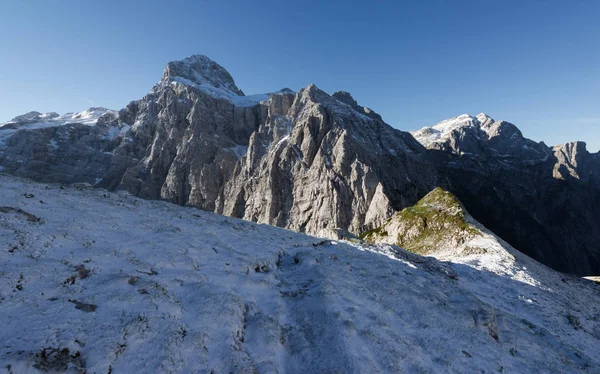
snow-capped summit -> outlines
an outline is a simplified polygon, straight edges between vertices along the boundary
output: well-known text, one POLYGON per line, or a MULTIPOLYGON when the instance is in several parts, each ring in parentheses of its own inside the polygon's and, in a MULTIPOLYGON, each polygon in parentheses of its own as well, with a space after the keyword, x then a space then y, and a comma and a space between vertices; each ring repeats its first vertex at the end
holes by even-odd
POLYGON ((411 133, 415 139, 427 148, 441 150, 456 149, 458 154, 468 152, 462 147, 457 147, 457 140, 463 141, 466 137, 470 137, 479 138, 481 135, 479 130, 481 123, 479 119, 487 120, 488 116, 483 113, 475 117, 468 114, 462 114, 462 115, 442 121, 431 127, 425 127, 417 131, 411 133), (458 135, 459 140, 454 138, 458 135))
POLYGON ((442 121, 431 127, 424 127, 418 131, 412 132, 413 136, 421 143, 426 146, 446 141, 451 136, 452 132, 467 128, 478 129, 481 122, 480 120, 486 120, 492 118, 482 113, 475 117, 468 114, 463 114, 459 116, 442 121))
POLYGON ((524 137, 519 129, 514 125, 505 121, 497 121, 483 112, 475 116, 465 114, 442 121, 431 127, 425 127, 417 131, 411 132, 415 139, 428 149, 438 150, 452 153, 458 155, 469 155, 482 156, 487 154, 504 158, 509 157, 518 158, 523 161, 530 162, 537 162, 546 159, 551 150, 544 144, 535 142, 524 137))
POLYGON ((215 88, 227 91, 238 96, 244 96, 244 92, 236 86, 234 80, 227 70, 206 56, 202 55, 193 55, 180 61, 173 61, 168 63, 164 71, 163 80, 179 80, 183 82, 188 81, 199 86, 204 86, 209 85, 215 88))
POLYGON ((287 88, 276 92, 251 95, 246 96, 241 89, 237 87, 232 77, 226 69, 206 56, 202 55, 193 55, 180 61, 173 61, 168 63, 158 87, 166 85, 181 85, 197 89, 214 98, 225 100, 238 107, 249 107, 254 106, 269 99, 270 95, 275 94, 293 94, 294 92, 287 88))
POLYGON ((55 112, 42 113, 34 111, 29 112, 25 114, 17 116, 8 122, 0 123, 0 131, 7 130, 13 130, 29 128, 29 129, 56 126, 72 123, 79 123, 91 126, 95 125, 99 118, 103 115, 112 111, 102 107, 92 107, 84 111, 75 113, 71 112, 60 115, 55 112))
POLYGON ((16 122, 32 120, 41 116, 43 114, 42 113, 35 111, 31 111, 29 112, 15 117, 9 122, 16 122))
POLYGON ((108 109, 103 107, 92 107, 84 111, 76 113, 72 115, 72 120, 78 120, 97 121, 99 117, 103 115, 108 112, 112 111, 108 109))
POLYGON ((15 117, 10 122, 0 123, 0 146, 5 145, 8 140, 19 130, 27 130, 40 129, 52 127, 63 126, 69 124, 80 124, 90 126, 95 126, 99 118, 108 113, 117 113, 108 109, 100 107, 93 107, 81 112, 72 112, 61 115, 55 112, 42 113, 34 111, 15 117))

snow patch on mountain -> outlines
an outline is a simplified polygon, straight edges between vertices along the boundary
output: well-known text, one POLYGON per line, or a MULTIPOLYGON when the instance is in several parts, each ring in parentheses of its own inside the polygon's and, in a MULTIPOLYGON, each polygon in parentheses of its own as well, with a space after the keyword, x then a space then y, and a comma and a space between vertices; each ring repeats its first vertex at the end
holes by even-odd
MULTIPOLYGON (((414 138, 426 148, 453 153, 458 155, 478 158, 485 154, 498 158, 508 158, 520 164, 538 164, 547 160, 552 150, 542 143, 537 143, 524 137, 520 130, 514 125, 505 121, 497 121, 483 113, 476 116, 466 114, 443 121, 431 127, 425 127, 417 131, 411 132, 414 138)), ((512 167, 510 163, 506 163, 506 167, 512 167)))
POLYGON ((457 117, 456 117, 442 121, 431 127, 424 127, 417 131, 411 132, 415 139, 425 146, 427 147, 432 145, 433 143, 437 143, 445 141, 450 138, 452 132, 456 131, 463 128, 467 128, 478 129, 483 122, 489 120, 494 121, 490 117, 483 113, 482 113, 475 117, 468 114, 463 114, 457 117))
POLYGON ((287 88, 270 93, 250 95, 245 95, 235 84, 233 79, 227 70, 206 56, 202 55, 194 55, 179 61, 173 61, 168 63, 163 76, 162 84, 181 84, 198 89, 211 96, 217 99, 227 100, 234 105, 240 107, 251 107, 267 101, 272 94, 295 94, 295 92, 287 88))
POLYGON ((11 121, 0 124, 0 144, 8 139, 11 135, 20 130, 29 130, 36 129, 59 126, 76 123, 90 126, 94 126, 102 115, 110 112, 115 113, 117 112, 101 107, 93 107, 84 111, 75 113, 71 112, 61 115, 54 112, 44 113, 32 112, 13 118, 11 121))
POLYGON ((172 84, 181 84, 199 89, 200 90, 214 98, 226 100, 238 107, 249 107, 257 105, 268 100, 270 95, 266 94, 260 94, 245 96, 238 95, 226 89, 218 88, 206 83, 195 83, 183 77, 172 77, 172 84))

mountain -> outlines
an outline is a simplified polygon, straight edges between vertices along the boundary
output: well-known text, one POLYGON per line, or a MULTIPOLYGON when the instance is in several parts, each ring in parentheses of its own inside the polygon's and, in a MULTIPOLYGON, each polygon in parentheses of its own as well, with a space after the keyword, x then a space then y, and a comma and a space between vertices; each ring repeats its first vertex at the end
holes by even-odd
MULTIPOLYGON (((82 182, 110 190, 126 190, 137 196, 150 199, 161 199, 255 222, 265 223, 328 238, 354 237, 380 226, 394 213, 414 204, 438 185, 457 195, 476 219, 518 249, 557 270, 583 275, 595 275, 600 267, 600 199, 600 155, 588 153, 581 142, 552 147, 525 139, 516 126, 504 121, 495 121, 484 113, 474 117, 464 115, 411 134, 392 128, 375 112, 358 104, 348 92, 340 91, 329 95, 312 84, 295 92, 289 89, 255 95, 245 95, 225 69, 205 56, 198 55, 168 63, 159 82, 146 95, 117 112, 108 111, 90 122, 82 118, 56 121, 47 126, 7 124, 0 128, 0 171, 45 182, 69 183, 82 182)), ((20 121, 42 124, 41 113, 27 113, 20 121)))
POLYGON ((393 245, 327 240, 159 201, 142 200, 124 191, 112 192, 79 184, 75 188, 35 182, 0 174, 0 236, 5 249, 0 252, 0 319, 4 322, 0 334, 0 361, 6 373, 69 372, 108 373, 156 372, 171 373, 204 372, 208 373, 403 372, 599 372, 600 309, 597 283, 553 271, 514 250, 458 210, 456 198, 437 189, 418 206, 465 218, 484 245, 476 251, 451 253, 447 246, 445 262, 413 254, 393 245))
POLYGON ((233 180, 226 185, 226 195, 230 200, 224 204, 224 214, 290 228, 297 231, 314 233, 321 236, 337 236, 331 230, 349 231, 357 234, 366 228, 375 227, 388 217, 390 213, 415 199, 435 181, 435 171, 424 159, 424 149, 408 134, 394 129, 382 122, 379 116, 355 104, 345 102, 337 98, 352 98, 346 93, 335 93, 331 96, 312 85, 299 91, 295 97, 283 98, 283 105, 279 111, 270 110, 266 122, 251 136, 247 153, 236 167, 233 180))
POLYGON ((414 201, 434 185, 437 173, 425 159, 426 150, 407 133, 396 130, 384 123, 379 115, 357 104, 348 92, 340 92, 330 96, 312 84, 296 93, 288 89, 261 95, 245 96, 225 69, 205 56, 193 56, 183 60, 169 63, 159 83, 142 99, 132 102, 116 115, 112 112, 100 117, 95 128, 71 124, 40 132, 24 131, 13 134, 0 154, 0 162, 5 172, 47 182, 85 182, 107 189, 124 189, 140 197, 166 200, 236 217, 331 237, 356 233, 378 226, 394 211, 414 201))
POLYGON ((413 133, 414 137, 431 151, 431 158, 440 172, 440 184, 457 196, 476 219, 519 250, 558 270, 582 275, 597 274, 600 268, 600 251, 598 244, 600 237, 600 154, 590 154, 582 141, 552 147, 526 139, 515 125, 504 121, 496 121, 483 113, 475 117, 463 115, 413 133))

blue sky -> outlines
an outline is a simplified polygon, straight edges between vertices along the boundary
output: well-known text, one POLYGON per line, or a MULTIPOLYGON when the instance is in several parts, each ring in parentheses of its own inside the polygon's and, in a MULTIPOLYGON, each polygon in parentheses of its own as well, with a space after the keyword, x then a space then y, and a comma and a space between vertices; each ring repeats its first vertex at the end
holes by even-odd
POLYGON ((527 137, 552 144, 584 139, 592 151, 600 148, 600 1, 376 1, 363 2, 343 1, 139 1, 7 1, 0 3, 0 122, 31 110, 64 112, 82 110, 92 105, 120 109, 130 101, 141 97, 158 81, 167 62, 198 53, 206 54, 229 70, 239 87, 247 94, 266 92, 286 87, 296 90, 311 83, 330 93, 339 90, 350 91, 358 102, 379 112, 389 124, 403 130, 413 130, 463 113, 476 114, 484 112, 495 118, 516 123, 527 137))

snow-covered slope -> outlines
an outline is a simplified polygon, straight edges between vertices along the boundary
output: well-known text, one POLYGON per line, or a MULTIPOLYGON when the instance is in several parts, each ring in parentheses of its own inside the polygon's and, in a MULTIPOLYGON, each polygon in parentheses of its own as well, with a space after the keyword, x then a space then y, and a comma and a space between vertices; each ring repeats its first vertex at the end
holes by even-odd
POLYGON ((521 270, 536 282, 524 282, 493 271, 477 270, 474 264, 443 263, 403 251, 397 247, 329 241, 157 201, 140 200, 128 194, 43 185, 0 174, 0 321, 0 361, 5 372, 24 373, 51 370, 94 373, 175 372, 249 373, 344 372, 599 372, 599 287, 592 282, 556 273, 542 267, 523 263, 521 270))

